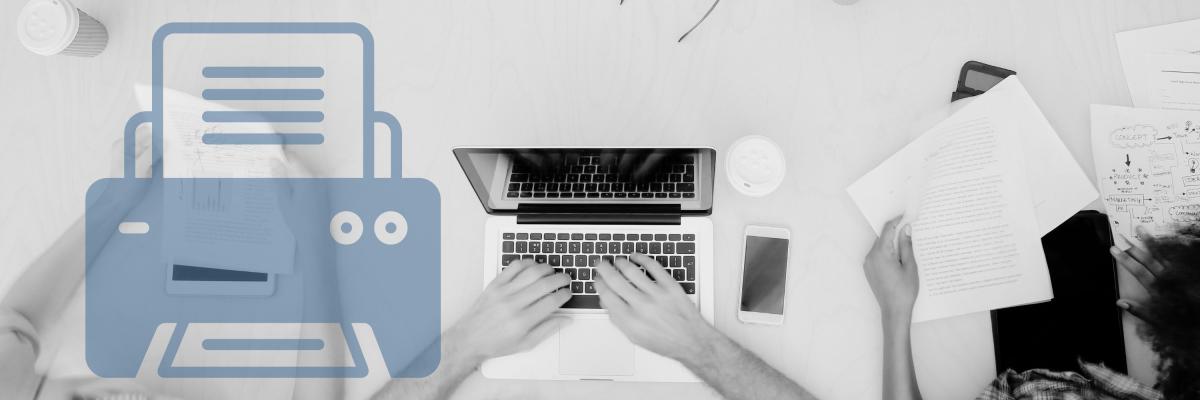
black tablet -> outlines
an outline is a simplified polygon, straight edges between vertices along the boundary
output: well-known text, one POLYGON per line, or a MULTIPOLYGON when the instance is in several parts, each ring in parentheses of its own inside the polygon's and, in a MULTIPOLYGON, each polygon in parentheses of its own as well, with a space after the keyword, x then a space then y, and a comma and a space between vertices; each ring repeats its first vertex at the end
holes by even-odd
POLYGON ((997 371, 1001 372, 1010 369, 1017 371, 1039 368, 1061 371, 1080 371, 1078 360, 1102 364, 1118 372, 1127 372, 1120 308, 1114 306, 1119 297, 1115 263, 1108 250, 1113 244, 1107 216, 1095 211, 1084 211, 1075 215, 1042 238, 1054 294, 1053 301, 992 311, 994 342, 997 371))

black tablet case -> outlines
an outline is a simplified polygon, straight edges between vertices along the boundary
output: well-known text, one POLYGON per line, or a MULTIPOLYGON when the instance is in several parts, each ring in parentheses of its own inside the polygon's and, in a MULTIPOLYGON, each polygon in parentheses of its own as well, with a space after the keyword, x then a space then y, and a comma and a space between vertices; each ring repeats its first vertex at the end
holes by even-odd
POLYGON ((1114 306, 1119 297, 1116 276, 1116 264, 1107 249, 1113 245, 1107 215, 1094 211, 1081 211, 1042 238, 1054 294, 1053 301, 992 311, 994 346, 997 372, 1013 369, 1018 372, 1038 368, 1060 371, 1080 371, 1078 360, 1102 364, 1118 372, 1127 372, 1120 308, 1114 306))

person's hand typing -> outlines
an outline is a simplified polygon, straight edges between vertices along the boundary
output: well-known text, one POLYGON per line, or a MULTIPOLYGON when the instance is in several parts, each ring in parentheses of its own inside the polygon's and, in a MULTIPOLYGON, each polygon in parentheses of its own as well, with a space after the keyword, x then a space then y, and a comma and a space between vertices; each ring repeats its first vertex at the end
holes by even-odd
POLYGON ((569 322, 567 318, 551 318, 551 314, 571 298, 569 288, 570 279, 566 274, 556 273, 547 264, 536 264, 527 260, 515 260, 492 281, 464 316, 446 334, 448 343, 457 352, 456 356, 464 357, 473 364, 487 359, 530 349, 569 322))
POLYGON ((661 355, 686 362, 687 357, 695 355, 712 342, 714 336, 720 336, 701 316, 697 307, 687 296, 682 288, 664 268, 651 257, 641 254, 632 254, 629 260, 617 259, 614 265, 601 261, 596 267, 599 277, 595 284, 602 307, 608 310, 612 323, 635 344, 661 355), (654 280, 646 276, 648 271, 654 280))
POLYGON ((863 267, 867 280, 881 309, 883 319, 909 320, 919 289, 919 281, 916 261, 913 254, 911 233, 909 226, 899 227, 901 217, 897 217, 887 223, 865 259, 863 267))
POLYGON ((570 319, 550 317, 572 296, 567 287, 571 280, 564 274, 555 272, 547 264, 535 264, 528 260, 515 260, 490 283, 472 306, 455 325, 442 335, 441 348, 433 347, 426 351, 441 351, 440 362, 436 371, 424 379, 394 380, 375 393, 372 399, 446 399, 486 359, 507 355, 532 348, 562 327, 570 319))

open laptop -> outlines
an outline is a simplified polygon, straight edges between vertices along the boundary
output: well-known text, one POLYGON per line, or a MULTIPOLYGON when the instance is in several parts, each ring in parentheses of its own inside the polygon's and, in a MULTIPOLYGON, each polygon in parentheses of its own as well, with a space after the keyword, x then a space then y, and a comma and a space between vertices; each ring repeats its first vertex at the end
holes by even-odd
POLYGON ((460 147, 452 150, 489 217, 486 223, 483 258, 484 286, 509 263, 520 258, 548 264, 572 277, 572 298, 556 313, 573 319, 572 323, 529 351, 486 361, 481 372, 489 378, 563 380, 593 380, 691 382, 699 380, 679 363, 634 345, 609 321, 606 311, 601 308, 594 286, 595 264, 602 260, 612 260, 636 252, 654 256, 681 284, 707 320, 713 321, 713 269, 711 212, 716 151, 711 148, 526 148, 460 147))

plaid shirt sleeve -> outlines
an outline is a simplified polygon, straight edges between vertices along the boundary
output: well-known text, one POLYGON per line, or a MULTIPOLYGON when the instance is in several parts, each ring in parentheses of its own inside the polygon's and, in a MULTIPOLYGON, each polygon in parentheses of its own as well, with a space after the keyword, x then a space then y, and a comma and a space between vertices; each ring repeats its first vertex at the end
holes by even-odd
POLYGON ((1120 374, 1101 365, 1079 362, 1084 373, 1051 371, 1043 369, 1036 369, 1018 373, 1010 369, 998 376, 976 400, 1057 400, 1080 399, 1115 400, 1162 400, 1162 395, 1158 391, 1127 376, 1120 374))

